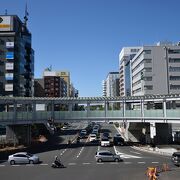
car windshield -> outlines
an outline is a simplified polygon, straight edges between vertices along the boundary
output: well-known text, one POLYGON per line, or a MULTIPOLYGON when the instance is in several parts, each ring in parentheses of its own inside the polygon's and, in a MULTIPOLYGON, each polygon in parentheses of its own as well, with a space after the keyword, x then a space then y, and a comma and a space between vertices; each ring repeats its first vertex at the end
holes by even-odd
POLYGON ((89 137, 96 137, 96 135, 92 135, 89 137))
POLYGON ((32 155, 34 154, 27 153, 26 155, 30 157, 34 156, 32 155))

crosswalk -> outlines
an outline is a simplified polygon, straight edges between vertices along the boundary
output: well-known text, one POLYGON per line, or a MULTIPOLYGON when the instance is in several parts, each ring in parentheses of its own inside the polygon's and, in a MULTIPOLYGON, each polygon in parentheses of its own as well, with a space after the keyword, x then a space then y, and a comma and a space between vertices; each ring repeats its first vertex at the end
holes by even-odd
MULTIPOLYGON (((114 150, 117 155, 121 155, 119 156, 123 159, 128 159, 133 158, 138 159, 143 157, 140 156, 131 155, 129 154, 123 153, 116 149, 115 145, 114 147, 114 150)), ((140 153, 136 152, 133 153, 138 153, 140 155, 140 153)), ((132 151, 131 150, 131 152, 132 152, 132 151)))
MULTIPOLYGON (((79 163, 71 162, 66 165, 65 163, 65 166, 85 166, 94 165, 92 166, 99 165, 116 165, 120 166, 125 165, 132 165, 130 164, 137 165, 142 165, 149 164, 147 165, 153 164, 151 165, 155 164, 159 164, 159 162, 146 162, 142 161, 136 162, 126 161, 122 161, 124 162, 100 162, 102 163, 96 162, 85 162, 79 163)), ((6 164, 0 165, 0 168, 9 167, 23 167, 21 166, 28 167, 35 167, 42 166, 40 167, 46 166, 50 166, 52 165, 47 163, 43 163, 41 164, 22 164, 12 165, 6 164)))

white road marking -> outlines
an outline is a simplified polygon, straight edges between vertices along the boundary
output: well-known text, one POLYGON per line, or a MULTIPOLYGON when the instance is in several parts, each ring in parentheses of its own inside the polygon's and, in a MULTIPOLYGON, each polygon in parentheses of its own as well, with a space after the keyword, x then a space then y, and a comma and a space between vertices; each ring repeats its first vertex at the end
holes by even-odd
POLYGON ((160 162, 152 162, 152 164, 158 164, 160 162))
POLYGON ((0 165, 0 167, 4 167, 6 165, 0 165))
POLYGON ((67 165, 76 165, 76 163, 70 163, 67 165))
POLYGON ((118 155, 120 155, 120 157, 125 159, 130 158, 141 158, 143 157, 131 155, 119 152, 116 148, 117 147, 113 146, 114 148, 115 153, 118 155))
POLYGON ((12 165, 12 167, 17 167, 21 165, 19 165, 12 165))
POLYGON ((85 147, 82 147, 78 155, 77 156, 78 159, 79 157, 82 152, 84 148, 85 147))
POLYGON ((132 164, 132 162, 124 162, 124 164, 132 164))
POLYGON ((43 166, 47 166, 49 164, 44 164, 46 163, 42 164, 39 165, 43 166))
POLYGON ((65 153, 67 149, 63 149, 65 150, 59 155, 61 156, 65 153))
POLYGON ((103 163, 97 162, 99 163, 96 164, 101 165, 105 163, 103 163))
POLYGON ((139 164, 145 164, 147 162, 136 162, 139 164))
POLYGON ((34 166, 34 164, 26 164, 26 166, 34 166))
POLYGON ((100 150, 100 146, 98 146, 98 152, 100 150))
POLYGON ((120 164, 117 162, 112 162, 109 164, 120 164))
POLYGON ((141 153, 133 151, 129 151, 136 154, 141 155, 141 153))
POLYGON ((90 163, 83 163, 83 165, 88 165, 92 163, 90 163))

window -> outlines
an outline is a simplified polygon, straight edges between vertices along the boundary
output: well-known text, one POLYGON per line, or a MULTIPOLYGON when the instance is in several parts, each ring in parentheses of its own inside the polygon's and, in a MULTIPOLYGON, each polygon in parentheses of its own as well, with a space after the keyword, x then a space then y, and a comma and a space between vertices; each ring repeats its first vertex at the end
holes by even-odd
POLYGON ((144 63, 152 63, 152 59, 144 59, 144 63))
POLYGON ((170 66, 169 69, 170 72, 180 72, 180 67, 174 67, 170 66))
POLYGON ((180 80, 180 76, 170 76, 170 80, 177 81, 179 81, 180 80))
POLYGON ((152 68, 144 68, 144 72, 152 72, 152 68))
POLYGON ((5 44, 5 41, 1 39, 0 40, 0 44, 3 45, 5 44))
POLYGON ((144 76, 144 81, 152 81, 152 77, 151 76, 147 77, 149 76, 145 77, 144 76))
POLYGON ((180 89, 180 85, 170 85, 170 89, 175 90, 179 90, 180 89))
POLYGON ((144 50, 143 53, 146 54, 151 54, 151 50, 144 50))
POLYGON ((180 63, 180 58, 169 58, 169 62, 172 63, 180 63))
POLYGON ((144 88, 144 90, 153 90, 153 86, 151 85, 145 85, 144 88))
POLYGON ((169 49, 168 52, 170 54, 180 54, 180 49, 169 49))

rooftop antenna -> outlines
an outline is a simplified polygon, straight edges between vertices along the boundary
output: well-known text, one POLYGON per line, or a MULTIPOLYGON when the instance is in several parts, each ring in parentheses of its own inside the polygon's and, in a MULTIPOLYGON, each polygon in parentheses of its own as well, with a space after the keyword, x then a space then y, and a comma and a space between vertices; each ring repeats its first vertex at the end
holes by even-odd
POLYGON ((27 26, 27 23, 29 14, 27 10, 27 3, 26 1, 25 12, 24 21, 24 25, 27 26))
POLYGON ((7 9, 5 9, 5 15, 7 15, 7 9))

